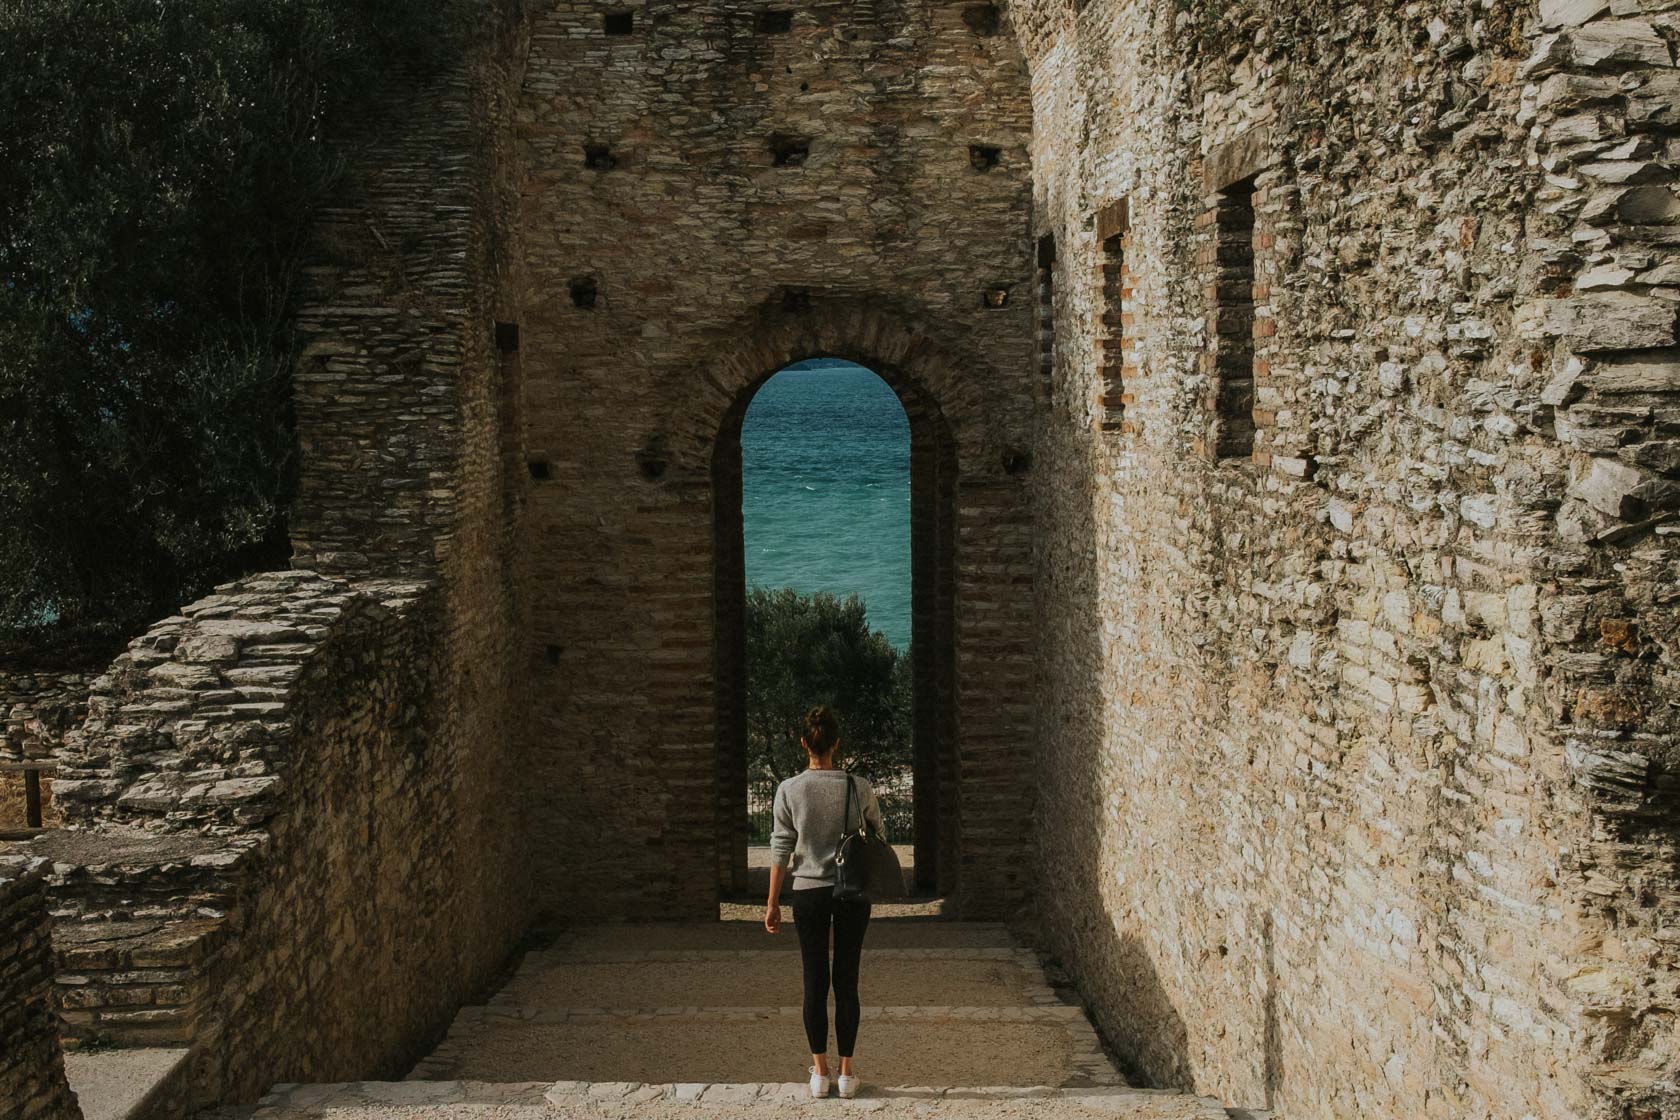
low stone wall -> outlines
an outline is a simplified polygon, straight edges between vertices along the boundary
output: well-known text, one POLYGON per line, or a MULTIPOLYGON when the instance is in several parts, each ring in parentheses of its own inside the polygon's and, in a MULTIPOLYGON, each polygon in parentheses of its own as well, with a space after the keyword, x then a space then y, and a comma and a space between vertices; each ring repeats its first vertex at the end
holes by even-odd
POLYGON ((0 761, 18 761, 50 758, 54 756, 65 733, 78 725, 84 717, 90 685, 104 667, 32 670, 10 667, 0 660, 0 761))
POLYGON ((507 949, 500 931, 517 925, 478 894, 494 854, 458 843, 463 801, 482 785, 457 713, 467 699, 441 685, 452 656, 438 584, 409 581, 346 582, 309 572, 273 572, 231 583, 150 628, 94 684, 86 726, 67 737, 58 789, 70 828, 34 842, 54 863, 62 1008, 75 1031, 120 1042, 185 1042, 196 1047, 191 1076, 195 1105, 249 1102, 276 1083, 397 1076, 428 1047, 507 949), (492 935, 464 941, 459 931, 481 925, 492 935))
POLYGON ((41 862, 18 856, 0 856, 0 1117, 4 1120, 80 1120, 81 1112, 65 1078, 63 1056, 49 999, 52 976, 46 891, 42 887, 41 862))
MULTIPOLYGON (((56 756, 65 733, 79 725, 85 715, 90 684, 103 668, 66 667, 58 668, 24 668, 0 656, 0 831, 23 827, 26 822, 26 780, 23 772, 7 766, 29 762, 51 762, 56 756)), ((52 778, 49 771, 40 777, 43 823, 51 828, 59 820, 52 798, 52 778)))

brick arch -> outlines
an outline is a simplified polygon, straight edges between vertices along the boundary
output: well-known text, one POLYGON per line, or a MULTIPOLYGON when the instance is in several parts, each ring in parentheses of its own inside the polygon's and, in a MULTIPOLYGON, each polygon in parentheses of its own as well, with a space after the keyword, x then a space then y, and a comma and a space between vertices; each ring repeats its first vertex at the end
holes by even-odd
POLYGON ((962 376, 962 371, 985 367, 988 361, 952 334, 933 330, 924 320, 866 298, 814 296, 791 307, 778 300, 765 304, 757 313, 707 341, 688 366, 700 375, 687 378, 687 391, 673 394, 666 431, 654 434, 668 443, 674 464, 698 470, 709 469, 714 441, 730 420, 732 410, 742 409, 764 381, 788 364, 815 356, 851 360, 874 371, 896 392, 914 423, 919 412, 934 412, 948 428, 954 453, 966 473, 1000 472, 1004 450, 1026 441, 1011 438, 988 412, 978 393, 979 379, 962 376))
POLYGON ((846 312, 769 314, 763 328, 718 361, 705 406, 692 409, 689 426, 676 438, 681 449, 705 448, 713 511, 714 636, 713 653, 717 743, 717 864, 720 889, 725 895, 746 889, 745 760, 745 583, 740 436, 748 405, 765 382, 788 364, 814 357, 840 357, 870 368, 894 390, 905 410, 911 433, 912 641, 915 835, 913 839, 918 889, 954 894, 959 856, 960 803, 955 698, 956 493, 959 468, 958 443, 935 391, 953 386, 952 370, 925 335, 869 310, 846 312))

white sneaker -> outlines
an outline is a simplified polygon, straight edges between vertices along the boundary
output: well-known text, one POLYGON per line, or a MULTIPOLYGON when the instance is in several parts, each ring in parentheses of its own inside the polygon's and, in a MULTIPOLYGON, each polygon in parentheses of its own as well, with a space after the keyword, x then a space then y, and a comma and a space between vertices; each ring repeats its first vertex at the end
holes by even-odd
POLYGON ((854 1075, 841 1074, 838 1079, 838 1092, 840 1097, 849 1099, 855 1097, 859 1087, 860 1079, 854 1075))
POLYGON ((816 1067, 812 1065, 809 1069, 811 1075, 809 1084, 811 1098, 818 1099, 826 1098, 830 1091, 830 1078, 817 1072, 816 1067))

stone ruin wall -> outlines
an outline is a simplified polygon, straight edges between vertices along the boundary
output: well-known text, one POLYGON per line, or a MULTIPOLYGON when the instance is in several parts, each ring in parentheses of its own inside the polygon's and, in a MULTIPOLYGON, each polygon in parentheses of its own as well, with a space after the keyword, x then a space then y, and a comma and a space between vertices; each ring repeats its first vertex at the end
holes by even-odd
POLYGON ((57 1022, 51 1002, 52 964, 46 898, 40 861, 17 856, 0 856, 0 1041, 0 1104, 9 1120, 82 1120, 77 1098, 66 1082, 57 1022))
MULTIPOLYGON (((454 920, 414 913, 432 929, 472 929, 440 972, 451 979, 420 996, 426 1016, 390 1030, 385 1056, 409 1050, 433 1015, 500 966, 531 920, 522 728, 531 651, 519 534, 527 484, 519 420, 520 358, 514 326, 522 297, 512 151, 512 90, 518 89, 524 30, 510 3, 485 3, 458 65, 440 76, 397 75, 379 104, 371 106, 341 202, 322 216, 299 330, 307 342, 293 379, 301 464, 299 497, 292 515, 293 565, 359 582, 397 577, 434 581, 439 601, 426 652, 436 675, 427 684, 441 698, 434 748, 448 767, 452 825, 427 827, 414 841, 453 878, 435 888, 450 899, 454 920)), ((424 974, 408 956, 404 976, 424 974)))
MULTIPOLYGON (((8 769, 9 764, 49 762, 55 758, 64 733, 84 719, 89 682, 98 674, 98 670, 38 670, 22 667, 0 667, 0 830, 23 827, 26 819, 26 792, 22 770, 8 769)), ((44 825, 51 827, 57 822, 57 813, 51 801, 51 773, 43 773, 40 782, 44 825)))
POLYGON ((1037 445, 1039 677, 1041 919, 1111 1036, 1144 1076, 1297 1117, 1655 1117, 1674 1107, 1674 784, 1677 408, 1673 46, 1680 33, 1672 3, 1502 4, 1125 4, 1098 0, 1078 10, 1029 2, 1010 6, 1033 71, 1035 234, 1053 234, 1054 366, 1037 445), (1253 453, 1220 460, 1219 361, 1232 345, 1255 373, 1253 453), (1243 246, 1226 235, 1235 182, 1254 172, 1253 239, 1243 246), (1252 312, 1230 287, 1253 250, 1252 312))
POLYGON ((855 359, 885 375, 915 412, 937 412, 955 440, 959 697, 933 696, 931 703, 958 703, 960 867, 955 878, 989 885, 964 902, 965 913, 1017 905, 1028 886, 1020 848, 1030 804, 1017 787, 1029 770, 1030 709, 1017 697, 1030 672, 1030 569, 1025 477, 1004 468, 1029 441, 1031 270, 1025 234, 1029 122, 1020 54, 990 8, 908 1, 779 5, 724 0, 700 5, 545 3, 533 6, 517 112, 526 303, 520 321, 525 436, 533 473, 524 538, 531 565, 534 664, 531 689, 533 885, 546 912, 574 917, 699 918, 715 914, 719 853, 710 838, 719 797, 715 692, 713 447, 759 381, 792 360, 825 354, 855 359), (983 307, 984 292, 1008 289, 1003 309, 983 307))
POLYGON ((507 950, 483 904, 484 854, 453 839, 472 832, 482 776, 456 710, 471 699, 450 691, 446 606, 436 584, 413 581, 346 581, 288 571, 238 580, 151 627, 96 684, 86 725, 68 738, 59 788, 70 829, 36 842, 53 859, 61 1008, 74 1036, 132 1044, 191 1043, 193 1099, 200 1105, 250 1101, 275 1083, 400 1076, 435 1040, 507 950))

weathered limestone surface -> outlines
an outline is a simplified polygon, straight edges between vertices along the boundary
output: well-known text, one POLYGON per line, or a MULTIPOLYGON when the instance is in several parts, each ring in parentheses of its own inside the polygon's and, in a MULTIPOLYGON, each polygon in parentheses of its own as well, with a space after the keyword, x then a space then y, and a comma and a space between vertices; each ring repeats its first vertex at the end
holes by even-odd
POLYGON ((503 851, 461 843, 477 827, 483 775, 473 740, 463 736, 462 695, 445 691, 452 659, 442 595, 436 583, 396 580, 350 582, 292 570, 238 580, 153 626, 95 684, 86 725, 67 737, 58 789, 69 828, 33 843, 53 860, 61 1012, 76 1037, 194 1045, 193 1085, 198 1105, 251 1100, 277 1081, 353 1077, 405 1069, 500 958, 523 914, 493 888, 506 873, 503 851))
POLYGON ((0 1120, 80 1120, 81 1112, 65 1078, 63 1055, 50 999, 52 969, 47 904, 40 861, 17 856, 0 856, 0 1042, 0 1120))
POLYGON ((1675 1110, 1675 791, 1677 546, 1677 260, 1675 5, 1663 1, 1508 3, 1025 3, 1009 6, 1034 75, 1034 235, 1054 234, 1054 368, 1036 443, 1041 916, 1112 1036, 1145 1075, 1293 1117, 1654 1117, 1675 1110), (1219 371, 1203 359, 1238 336, 1253 350, 1253 454, 1213 458, 1219 371), (1100 308, 1098 216, 1122 199, 1128 214, 1124 307, 1100 308), (1124 424, 1104 430, 1102 352, 1125 354, 1124 424), (1253 237, 1226 241, 1232 184, 1253 174, 1253 237))

